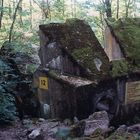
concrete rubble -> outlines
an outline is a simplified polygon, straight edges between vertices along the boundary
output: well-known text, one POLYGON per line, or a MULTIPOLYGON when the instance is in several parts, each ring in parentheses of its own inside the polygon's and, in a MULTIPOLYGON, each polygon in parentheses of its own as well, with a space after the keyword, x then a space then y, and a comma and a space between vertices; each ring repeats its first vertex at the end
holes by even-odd
POLYGON ((120 127, 115 130, 115 128, 111 126, 110 127, 110 122, 108 118, 108 114, 104 111, 99 111, 101 112, 96 112, 91 115, 86 119, 78 121, 74 123, 74 121, 69 120, 71 123, 66 123, 68 120, 60 121, 58 120, 46 120, 41 118, 37 119, 33 119, 31 120, 29 126, 25 123, 16 122, 13 126, 1 129, 0 130, 0 140, 51 140, 99 140, 99 138, 102 140, 107 140, 111 139, 112 140, 116 138, 125 138, 130 136, 131 140, 135 140, 135 138, 140 138, 140 124, 136 124, 131 126, 121 125, 120 127))

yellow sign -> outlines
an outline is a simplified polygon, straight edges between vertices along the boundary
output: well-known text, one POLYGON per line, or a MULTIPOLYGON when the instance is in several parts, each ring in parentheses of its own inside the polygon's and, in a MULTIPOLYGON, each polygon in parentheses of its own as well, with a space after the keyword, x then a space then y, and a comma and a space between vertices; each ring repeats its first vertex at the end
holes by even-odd
POLYGON ((126 85, 125 102, 125 104, 138 103, 140 103, 140 81, 136 81, 134 82, 127 82, 126 85))
POLYGON ((39 77, 39 88, 42 89, 48 89, 48 78, 46 77, 39 77))

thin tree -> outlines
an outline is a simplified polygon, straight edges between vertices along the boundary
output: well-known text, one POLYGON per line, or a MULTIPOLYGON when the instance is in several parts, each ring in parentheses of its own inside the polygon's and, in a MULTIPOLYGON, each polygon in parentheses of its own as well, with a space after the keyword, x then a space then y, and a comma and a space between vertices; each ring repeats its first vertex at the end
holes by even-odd
POLYGON ((119 16, 119 0, 117 0, 117 12, 116 17, 118 20, 119 16))
POLYGON ((2 24, 3 12, 3 8, 4 0, 1 0, 1 6, 0 19, 0 30, 2 26, 2 24))
POLYGON ((63 12, 62 10, 63 13, 62 14, 64 19, 65 15, 65 0, 63 0, 62 4, 63 2, 63 12))
POLYGON ((12 34, 14 26, 14 24, 16 20, 16 15, 19 8, 20 4, 22 1, 23 0, 19 0, 15 9, 14 15, 13 16, 13 20, 10 28, 9 37, 9 42, 11 42, 12 38, 12 34))
POLYGON ((8 9, 8 14, 10 19, 12 19, 12 12, 11 1, 8 1, 8 6, 9 4, 8 9))
POLYGON ((73 0, 71 0, 71 15, 73 18, 74 13, 73 15, 73 0))
POLYGON ((76 19, 76 0, 74 0, 73 6, 74 16, 76 19))
POLYGON ((20 27, 24 26, 23 25, 22 14, 22 1, 24 0, 21 0, 20 4, 19 5, 18 12, 19 10, 20 22, 20 27))
POLYGON ((32 13, 32 0, 30 0, 30 30, 32 30, 32 22, 33 18, 32 13))
POLYGON ((125 17, 128 17, 130 8, 131 10, 133 9, 129 7, 133 6, 134 8, 135 0, 130 1, 132 0, 125 0, 125 10, 126 8, 125 13, 125 17), (128 2, 127 3, 127 1, 128 1, 128 2))
POLYGON ((50 4, 49 0, 42 0, 41 3, 36 0, 33 0, 39 7, 41 9, 42 13, 42 17, 46 19, 49 17, 51 20, 51 15, 50 4))
POLYGON ((48 16, 46 17, 50 16, 49 17, 51 21, 51 13, 50 4, 49 0, 46 1, 47 5, 47 10, 48 16))
POLYGON ((112 17, 111 7, 111 3, 110 0, 105 0, 105 4, 106 14, 107 17, 112 17))

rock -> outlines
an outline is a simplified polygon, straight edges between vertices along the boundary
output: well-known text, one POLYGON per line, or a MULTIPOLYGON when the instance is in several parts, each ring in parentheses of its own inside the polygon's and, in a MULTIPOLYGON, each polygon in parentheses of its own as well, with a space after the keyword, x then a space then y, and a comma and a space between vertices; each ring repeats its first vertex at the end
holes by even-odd
POLYGON ((41 129, 36 129, 32 131, 28 136, 29 140, 43 140, 43 137, 41 135, 41 129))
POLYGON ((23 125, 32 125, 33 123, 33 121, 29 119, 23 119, 22 122, 23 125))
POLYGON ((56 134, 58 130, 58 127, 54 127, 56 128, 53 128, 48 131, 48 135, 54 137, 56 134))
POLYGON ((49 116, 50 114, 50 105, 46 104, 43 104, 43 111, 45 116, 49 116))
POLYGON ((48 137, 47 140, 57 140, 51 137, 48 137))
POLYGON ((75 116, 73 120, 74 120, 74 123, 78 123, 79 121, 77 117, 75 116))
POLYGON ((115 133, 122 134, 126 132, 127 130, 127 126, 125 125, 121 125, 115 132, 115 133))
POLYGON ((136 124, 131 126, 127 128, 127 131, 131 133, 140 135, 140 123, 138 124, 136 124))
POLYGON ((46 120, 43 118, 39 118, 38 121, 40 122, 44 122, 46 120))
POLYGON ((110 127, 109 128, 105 130, 101 130, 100 136, 102 136, 106 138, 107 137, 113 133, 115 129, 116 128, 112 126, 110 127))
POLYGON ((68 126, 72 125, 72 121, 70 119, 66 119, 63 121, 64 125, 68 126))
POLYGON ((105 111, 98 111, 100 112, 96 112, 89 116, 88 120, 108 120, 109 121, 107 112, 105 111))
POLYGON ((101 112, 96 112, 91 115, 90 115, 88 119, 85 119, 85 124, 86 122, 84 133, 84 135, 88 136, 86 135, 92 135, 95 131, 96 130, 100 130, 106 132, 104 131, 108 130, 109 124, 109 118, 107 112, 103 111, 99 111, 101 112))
POLYGON ((84 135, 85 125, 85 121, 81 121, 71 127, 70 136, 73 137, 79 137, 84 135))
POLYGON ((61 126, 53 128, 48 132, 49 134, 49 136, 51 136, 55 138, 65 139, 69 136, 70 132, 70 128, 65 126, 63 126, 59 127, 61 126))

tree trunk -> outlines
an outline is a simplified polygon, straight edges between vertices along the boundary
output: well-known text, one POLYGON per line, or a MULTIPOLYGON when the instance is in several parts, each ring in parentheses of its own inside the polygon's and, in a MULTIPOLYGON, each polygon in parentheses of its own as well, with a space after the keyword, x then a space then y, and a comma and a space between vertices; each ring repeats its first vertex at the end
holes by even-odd
POLYGON ((118 20, 119 16, 119 0, 117 0, 117 12, 116 17, 118 20))
POLYGON ((125 0, 125 5, 126 11, 125 15, 126 19, 128 16, 130 3, 130 0, 128 0, 128 2, 127 4, 127 0, 125 0))
POLYGON ((63 19, 65 16, 65 1, 63 0, 63 19))
POLYGON ((19 0, 15 9, 15 11, 13 17, 13 21, 10 28, 9 37, 9 42, 11 42, 12 38, 12 34, 14 26, 14 24, 16 19, 16 15, 19 8, 19 6, 22 1, 23 0, 19 0))
POLYGON ((9 2, 8 13, 9 11, 8 15, 9 13, 9 18, 12 19, 12 12, 11 1, 7 1, 9 2))
POLYGON ((106 15, 108 17, 112 17, 111 7, 111 3, 110 0, 105 0, 106 15))
POLYGON ((2 26, 2 24, 3 12, 3 8, 4 0, 1 0, 1 7, 0 20, 0 30, 2 26))
POLYGON ((74 0, 74 6, 73 4, 74 10, 74 16, 76 19, 76 0, 74 0))
POLYGON ((32 17, 33 19, 32 12, 32 0, 30 0, 30 30, 32 30, 32 17))
POLYGON ((51 12, 50 7, 49 0, 46 1, 47 5, 47 18, 49 15, 50 21, 51 19, 51 12))
POLYGON ((136 0, 134 0, 133 8, 134 16, 135 17, 136 17, 137 5, 136 0))
POLYGON ((71 0, 71 15, 73 18, 73 0, 71 0))
POLYGON ((20 4, 19 5, 18 12, 19 10, 20 20, 20 27, 24 26, 23 25, 22 16, 22 1, 24 0, 21 0, 20 4))

